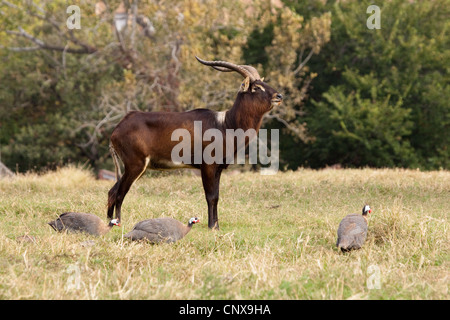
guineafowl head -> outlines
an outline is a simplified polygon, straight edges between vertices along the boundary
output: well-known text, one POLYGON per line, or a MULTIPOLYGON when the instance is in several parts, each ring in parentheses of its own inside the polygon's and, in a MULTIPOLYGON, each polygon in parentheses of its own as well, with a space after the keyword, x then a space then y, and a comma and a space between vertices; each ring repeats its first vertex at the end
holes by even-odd
POLYGON ((116 226, 120 226, 120 223, 118 219, 112 219, 109 224, 111 227, 116 226))
POLYGON ((365 205, 363 208, 362 212, 362 216, 363 214, 364 216, 368 214, 369 212, 370 214, 372 210, 371 210, 369 205, 365 205))
POLYGON ((192 224, 196 224, 196 223, 200 222, 198 218, 197 217, 193 217, 192 219, 191 217, 188 224, 191 226, 192 224))

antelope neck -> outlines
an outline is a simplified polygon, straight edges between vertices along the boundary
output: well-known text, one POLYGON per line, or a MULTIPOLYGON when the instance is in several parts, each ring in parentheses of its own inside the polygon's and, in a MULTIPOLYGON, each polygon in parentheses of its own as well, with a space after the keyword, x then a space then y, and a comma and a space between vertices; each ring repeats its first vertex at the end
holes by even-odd
POLYGON ((241 129, 245 131, 252 128, 258 131, 260 127, 264 113, 259 112, 254 106, 247 106, 236 102, 231 109, 228 110, 225 115, 225 125, 226 129, 241 129))

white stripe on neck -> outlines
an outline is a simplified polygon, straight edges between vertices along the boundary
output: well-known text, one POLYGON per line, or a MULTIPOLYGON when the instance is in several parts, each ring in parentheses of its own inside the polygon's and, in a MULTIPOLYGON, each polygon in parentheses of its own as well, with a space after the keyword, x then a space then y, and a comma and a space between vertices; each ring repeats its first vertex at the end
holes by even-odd
POLYGON ((227 111, 220 111, 222 112, 217 112, 216 117, 217 120, 219 124, 223 124, 225 122, 225 118, 226 114, 227 111))

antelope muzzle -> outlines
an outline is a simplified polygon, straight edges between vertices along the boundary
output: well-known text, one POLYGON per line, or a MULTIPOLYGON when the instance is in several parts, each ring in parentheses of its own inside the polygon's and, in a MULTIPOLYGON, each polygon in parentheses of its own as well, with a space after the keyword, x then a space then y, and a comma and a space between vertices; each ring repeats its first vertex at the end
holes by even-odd
POLYGON ((273 107, 277 107, 281 104, 283 100, 283 96, 279 93, 274 93, 272 97, 271 104, 272 109, 273 107))

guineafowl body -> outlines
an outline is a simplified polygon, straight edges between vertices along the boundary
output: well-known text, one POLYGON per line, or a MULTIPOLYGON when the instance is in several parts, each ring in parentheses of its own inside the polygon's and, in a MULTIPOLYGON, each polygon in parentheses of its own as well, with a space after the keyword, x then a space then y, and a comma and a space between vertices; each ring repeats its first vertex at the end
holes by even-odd
POLYGON ((371 212, 370 208, 367 204, 363 209, 363 214, 352 214, 348 215, 340 222, 337 233, 338 236, 336 246, 344 252, 361 248, 365 241, 367 234, 368 227, 367 218, 367 213, 371 212))
POLYGON ((152 243, 158 243, 162 242, 171 243, 181 239, 192 229, 192 225, 200 221, 196 218, 191 218, 186 226, 175 219, 165 217, 163 218, 147 219, 136 224, 130 232, 123 236, 132 240, 147 240, 152 243))
POLYGON ((82 232, 87 233, 93 235, 100 236, 105 234, 110 231, 113 226, 118 225, 117 219, 113 219, 109 224, 105 224, 99 217, 93 214, 87 213, 67 212, 62 214, 55 220, 48 223, 53 229, 60 232, 66 230, 72 232, 82 232))

